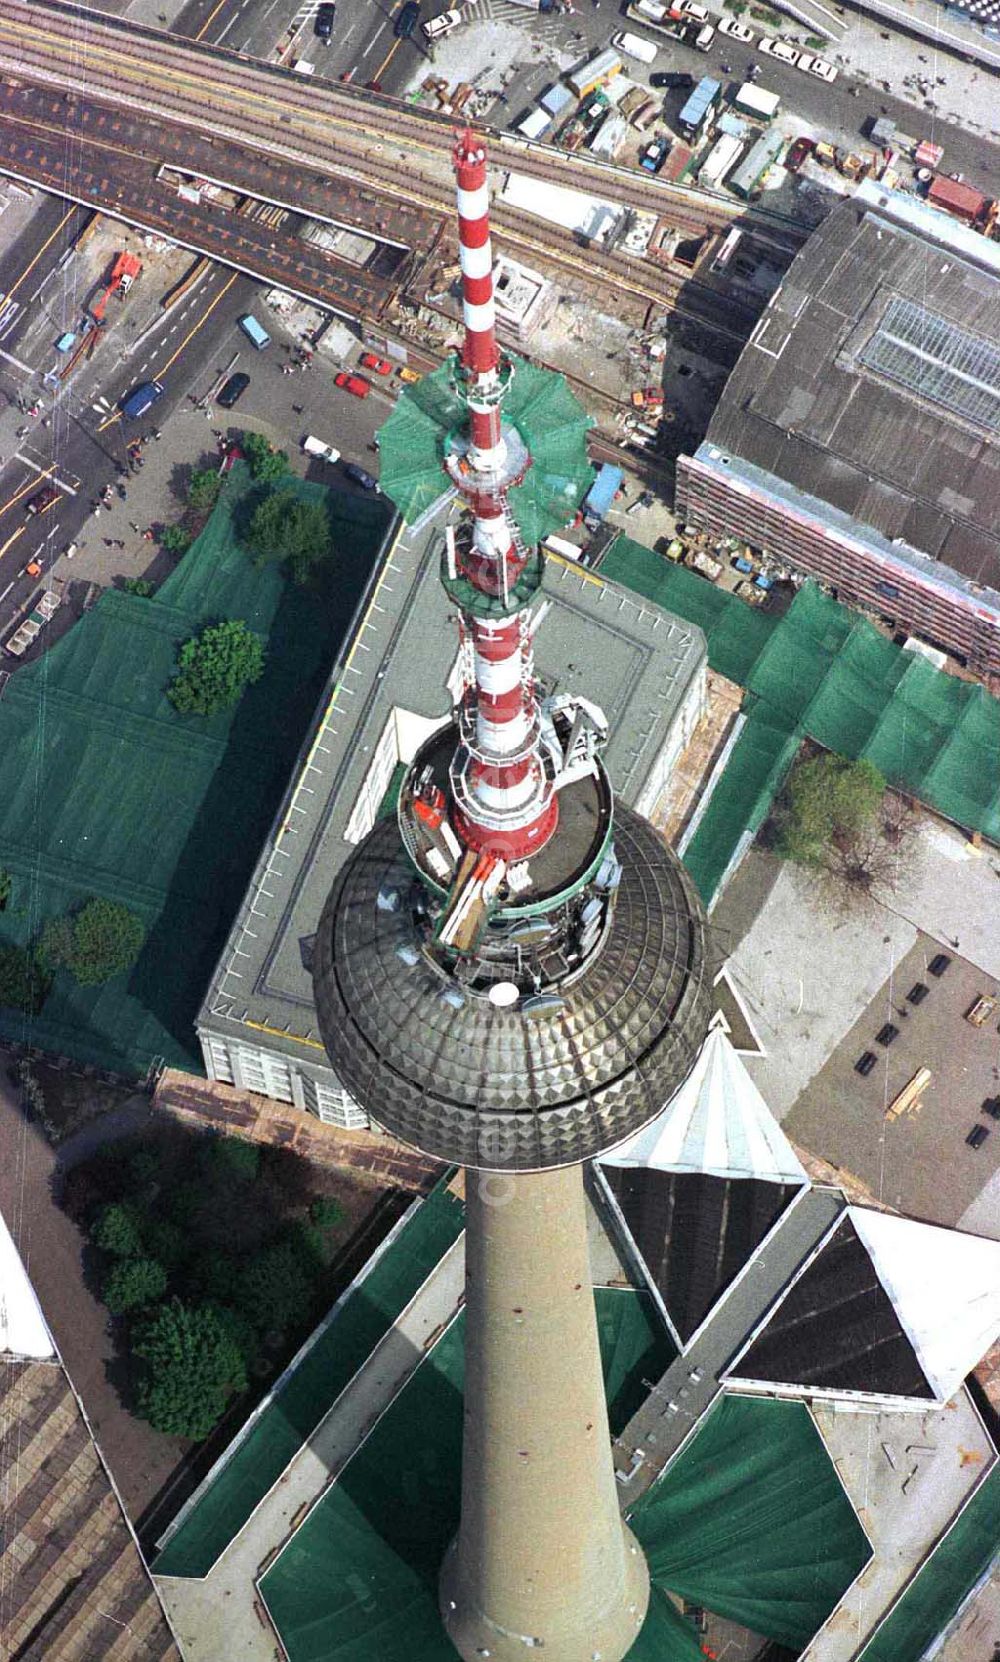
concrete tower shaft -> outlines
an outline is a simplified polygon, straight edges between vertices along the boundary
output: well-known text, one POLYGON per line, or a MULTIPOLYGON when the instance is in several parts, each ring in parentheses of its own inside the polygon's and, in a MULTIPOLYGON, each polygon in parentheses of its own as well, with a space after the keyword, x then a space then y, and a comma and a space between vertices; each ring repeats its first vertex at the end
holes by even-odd
POLYGON ((525 1651, 540 1648, 547 1662, 620 1662, 636 1639, 646 1613, 649 1591, 645 1559, 619 1516, 588 1254, 581 1167, 542 1173, 507 1175, 469 1172, 467 1179, 465 1397, 461 1527, 442 1569, 439 1603, 448 1633, 465 1662, 524 1662, 525 1651))

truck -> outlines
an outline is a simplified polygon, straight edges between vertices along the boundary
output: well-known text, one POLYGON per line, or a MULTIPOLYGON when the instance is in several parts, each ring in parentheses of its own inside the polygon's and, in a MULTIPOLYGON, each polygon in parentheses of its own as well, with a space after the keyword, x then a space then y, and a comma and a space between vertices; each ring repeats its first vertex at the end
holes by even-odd
POLYGON ((124 300, 138 277, 142 271, 142 264, 138 257, 126 251, 118 254, 109 276, 97 300, 90 306, 91 314, 96 324, 103 326, 106 321, 105 315, 108 302, 112 296, 124 300))
POLYGON ((333 446, 313 435, 306 435, 302 441, 302 449, 305 454, 334 463, 340 459, 340 452, 333 446))
POLYGON ((710 77, 703 77, 699 82, 679 112, 678 123, 686 137, 700 137, 710 124, 715 113, 722 89, 720 82, 710 77))
POLYGON ((622 485, 624 477, 623 469, 605 462, 600 468, 596 478, 583 502, 584 523, 590 531, 596 530, 602 522, 622 485))
POLYGON ((737 163, 742 153, 743 145, 741 140, 731 135, 722 135, 716 142, 700 166, 698 177, 699 183, 703 188, 712 189, 719 185, 726 175, 737 163))
POLYGON ((739 88, 733 101, 734 108, 762 122, 770 122, 780 109, 780 98, 778 94, 766 90, 750 82, 745 82, 739 88))

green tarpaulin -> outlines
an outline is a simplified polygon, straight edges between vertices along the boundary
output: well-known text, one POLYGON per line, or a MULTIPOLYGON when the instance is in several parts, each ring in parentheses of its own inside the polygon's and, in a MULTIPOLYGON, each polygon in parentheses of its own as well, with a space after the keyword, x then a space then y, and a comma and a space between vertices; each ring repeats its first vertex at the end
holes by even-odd
POLYGON ((0 1009, 0 1035, 106 1069, 138 1076, 157 1061, 201 1071, 193 1020, 255 863, 355 603, 389 522, 386 505, 288 480, 293 489, 328 503, 338 568, 321 605, 315 593, 285 581, 276 566, 256 567, 239 546, 234 522, 253 487, 244 467, 234 470, 205 531, 152 600, 111 590, 47 653, 13 673, 0 701, 0 800, 3 804, 2 862, 13 877, 12 901, 0 919, 0 942, 29 943, 47 919, 94 894, 122 901, 140 915, 148 934, 135 970, 100 987, 81 987, 61 972, 38 1018, 0 1009), (232 710, 209 718, 178 716, 165 696, 181 642, 223 616, 242 618, 267 640, 265 675, 232 710))
MULTIPOLYGON (((584 448, 590 419, 561 376, 512 357, 513 375, 503 405, 503 421, 518 431, 533 460, 523 484, 510 491, 509 501, 524 541, 530 546, 571 520, 594 475, 584 448)), ((467 419, 464 405, 454 391, 452 362, 447 362, 405 392, 380 432, 380 484, 410 524, 450 487, 442 463, 451 434, 464 428, 467 419)))
POLYGON ((869 622, 825 595, 814 583, 804 583, 784 617, 773 617, 624 537, 618 538, 601 563, 601 575, 630 588, 704 630, 711 668, 747 689, 746 724, 684 858, 706 902, 711 900, 743 837, 759 827, 805 736, 846 757, 871 759, 893 786, 923 801, 962 828, 1000 842, 1000 703, 981 686, 935 669, 925 658, 894 645, 869 622))
POLYGON ((804 1403, 726 1396, 710 1412, 690 1444, 638 1504, 631 1516, 631 1524, 646 1553, 654 1582, 748 1628, 793 1647, 805 1647, 871 1554, 867 1542, 804 1403))

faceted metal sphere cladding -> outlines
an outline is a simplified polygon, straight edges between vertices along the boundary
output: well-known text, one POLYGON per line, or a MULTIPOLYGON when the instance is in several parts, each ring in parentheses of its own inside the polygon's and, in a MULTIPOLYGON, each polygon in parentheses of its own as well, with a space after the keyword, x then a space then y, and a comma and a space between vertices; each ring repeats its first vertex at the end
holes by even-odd
POLYGON ((427 894, 401 844, 399 827, 387 820, 376 827, 341 872, 329 896, 318 930, 314 958, 314 986, 320 1030, 335 1073, 377 1123, 403 1141, 441 1159, 486 1170, 540 1170, 589 1160, 636 1132, 662 1109, 690 1070, 709 1023, 710 995, 705 958, 705 923, 699 900, 679 860, 643 819, 620 805, 615 812, 615 851, 620 867, 616 891, 607 898, 604 931, 594 951, 539 996, 524 996, 511 982, 478 988, 470 975, 448 973, 434 947, 427 894), (394 911, 385 905, 386 895, 400 900, 394 911))

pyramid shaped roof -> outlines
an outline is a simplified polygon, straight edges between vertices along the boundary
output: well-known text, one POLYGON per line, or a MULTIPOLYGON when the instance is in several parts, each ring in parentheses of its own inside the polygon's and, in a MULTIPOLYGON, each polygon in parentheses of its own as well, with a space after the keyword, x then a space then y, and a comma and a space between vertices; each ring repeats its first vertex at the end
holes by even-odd
POLYGON ((0 1216, 0 1352, 20 1358, 43 1359, 55 1356, 54 1346, 33 1288, 4 1220, 0 1216))
POLYGON ((1000 1241, 872 1210, 850 1207, 847 1213, 867 1250, 881 1282, 912 1345, 924 1373, 939 1400, 948 1401, 1000 1334, 1000 1241))
POLYGON ((753 1178, 778 1183, 804 1185, 808 1180, 800 1162, 730 1042, 722 1023, 715 1021, 709 1031, 690 1074, 659 1116, 641 1131, 600 1160, 605 1165, 702 1173, 731 1178, 753 1178))

